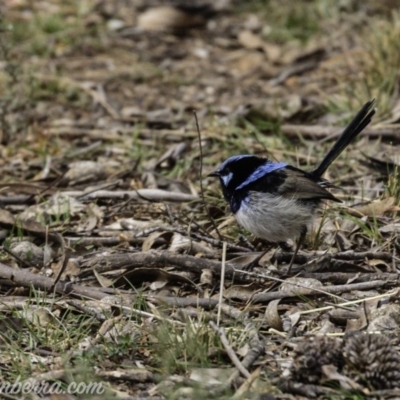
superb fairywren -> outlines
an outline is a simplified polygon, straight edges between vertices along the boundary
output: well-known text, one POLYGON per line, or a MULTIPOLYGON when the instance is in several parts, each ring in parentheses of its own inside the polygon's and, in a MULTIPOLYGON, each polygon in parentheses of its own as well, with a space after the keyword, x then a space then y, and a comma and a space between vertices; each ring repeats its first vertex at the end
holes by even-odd
POLYGON ((366 103, 346 128, 316 169, 307 172, 282 162, 274 162, 266 158, 250 155, 240 155, 232 156, 222 163, 218 169, 209 175, 219 177, 224 197, 229 203, 238 223, 254 235, 271 242, 284 242, 288 239, 298 239, 296 248, 288 268, 289 273, 294 259, 304 239, 308 229, 312 224, 316 210, 320 207, 324 200, 340 201, 327 190, 332 184, 322 177, 329 166, 370 122, 375 112, 373 108, 374 100, 366 103))

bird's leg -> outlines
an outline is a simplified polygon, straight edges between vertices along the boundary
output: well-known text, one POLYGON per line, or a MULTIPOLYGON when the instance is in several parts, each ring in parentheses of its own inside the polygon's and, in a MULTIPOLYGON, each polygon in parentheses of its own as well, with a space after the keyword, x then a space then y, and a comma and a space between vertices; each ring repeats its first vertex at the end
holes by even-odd
POLYGON ((296 247, 290 262, 286 274, 289 275, 295 259, 299 250, 301 246, 304 241, 307 231, 307 230, 308 229, 304 228, 301 233, 297 241, 296 247))

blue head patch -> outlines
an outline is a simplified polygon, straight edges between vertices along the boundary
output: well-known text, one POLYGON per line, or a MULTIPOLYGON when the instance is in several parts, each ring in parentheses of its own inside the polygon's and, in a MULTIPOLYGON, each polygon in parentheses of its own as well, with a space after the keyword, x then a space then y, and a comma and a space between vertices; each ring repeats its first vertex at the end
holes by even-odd
POLYGON ((278 163, 267 160, 264 164, 261 165, 252 172, 241 184, 236 187, 236 191, 244 188, 248 185, 252 183, 253 183, 259 179, 272 172, 285 168, 287 164, 282 162, 278 163))

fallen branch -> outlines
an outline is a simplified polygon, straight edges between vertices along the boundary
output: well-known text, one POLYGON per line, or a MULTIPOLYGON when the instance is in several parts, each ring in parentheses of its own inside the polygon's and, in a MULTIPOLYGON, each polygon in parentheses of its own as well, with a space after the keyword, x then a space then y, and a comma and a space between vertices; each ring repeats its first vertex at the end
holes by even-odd
POLYGON ((105 198, 106 199, 130 199, 141 200, 160 201, 183 202, 196 200, 198 197, 191 194, 167 191, 159 189, 140 189, 136 190, 131 190, 127 191, 117 190, 113 191, 101 190, 86 194, 82 191, 66 191, 62 193, 66 196, 77 197, 85 200, 105 198))
POLYGON ((341 293, 349 292, 355 290, 367 290, 376 289, 384 286, 390 283, 394 284, 397 282, 390 282, 379 280, 375 281, 365 282, 353 284, 337 285, 321 287, 318 288, 318 290, 313 290, 313 288, 305 289, 307 288, 298 288, 290 290, 272 292, 264 293, 258 293, 252 296, 247 299, 253 303, 264 303, 269 302, 272 300, 301 296, 310 296, 321 295, 322 289, 326 294, 335 295, 341 293))
POLYGON ((66 282, 59 282, 54 285, 54 280, 45 276, 31 273, 26 270, 14 269, 4 264, 0 263, 0 279, 6 279, 17 285, 29 288, 33 287, 34 289, 43 290, 49 293, 55 292, 59 294, 70 296, 76 296, 88 299, 94 299, 99 300, 109 295, 93 288, 83 286, 66 282))
POLYGON ((338 284, 344 284, 350 281, 353 283, 363 282, 367 282, 375 280, 392 281, 399 279, 399 275, 395 273, 364 273, 360 274, 359 272, 350 273, 346 272, 335 272, 317 273, 319 272, 314 273, 304 272, 304 271, 299 273, 298 277, 309 279, 315 279, 321 282, 328 282, 338 284))

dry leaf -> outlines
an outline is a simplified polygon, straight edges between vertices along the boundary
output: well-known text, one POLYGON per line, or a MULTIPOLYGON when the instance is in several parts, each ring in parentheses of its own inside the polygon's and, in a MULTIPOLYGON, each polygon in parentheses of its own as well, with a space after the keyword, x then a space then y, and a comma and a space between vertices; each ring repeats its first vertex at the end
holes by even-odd
MULTIPOLYGON (((251 253, 249 253, 241 255, 230 260, 231 264, 235 265, 235 268, 240 269, 242 269, 246 267, 252 263, 260 257, 261 253, 255 252, 251 253)), ((267 258, 268 260, 268 255, 267 258)))
POLYGON ((266 55, 268 60, 271 62, 276 62, 280 60, 282 52, 282 47, 273 43, 264 43, 263 46, 263 50, 266 55))
POLYGON ((256 283, 250 283, 252 284, 244 285, 234 285, 226 289, 224 293, 224 297, 227 299, 248 300, 249 296, 251 296, 256 293, 265 288, 260 285, 256 283))
POLYGON ((244 30, 239 33, 238 38, 239 43, 243 45, 245 48, 253 50, 259 49, 263 48, 264 42, 261 37, 255 34, 249 30, 244 30))
POLYGON ((392 212, 399 211, 400 209, 398 206, 395 206, 395 201, 396 201, 394 197, 389 197, 384 199, 374 201, 366 205, 359 207, 355 208, 350 208, 346 209, 349 214, 357 217, 368 216, 373 217, 382 215, 388 212, 392 212))
POLYGON ((147 10, 138 16, 137 23, 138 28, 144 31, 171 32, 178 30, 188 29, 189 28, 204 25, 205 21, 204 17, 199 14, 190 14, 173 7, 167 6, 162 6, 158 7, 154 7, 147 10))
POLYGON ((105 277, 101 274, 94 268, 93 267, 93 272, 98 282, 100 283, 101 287, 111 287, 113 284, 113 280, 109 279, 105 277))
POLYGON ((103 179, 107 177, 106 169, 103 163, 99 162, 91 161, 77 161, 69 164, 69 169, 65 175, 64 174, 63 180, 71 186, 78 183, 91 182, 96 182, 103 179))
POLYGON ((190 373, 190 379, 196 382, 200 382, 201 384, 214 385, 221 385, 227 381, 227 380, 235 370, 234 368, 193 368, 190 373))
POLYGON ((169 247, 169 245, 173 236, 173 232, 153 232, 145 239, 142 245, 142 251, 147 251, 151 250, 154 246, 157 240, 158 239, 163 238, 169 247))
POLYGON ((210 269, 204 269, 201 274, 200 279, 200 284, 210 286, 213 284, 213 279, 214 275, 212 270, 210 269))
POLYGON ((392 223, 383 226, 379 228, 379 232, 384 233, 400 233, 400 223, 392 223))
POLYGON ((74 198, 61 194, 56 194, 50 198, 50 199, 39 204, 28 207, 18 215, 23 220, 35 220, 42 223, 45 221, 55 221, 56 219, 69 218, 87 210, 87 205, 86 205, 74 198))
POLYGON ((155 282, 176 283, 176 282, 188 284, 195 288, 196 286, 192 281, 184 276, 167 272, 163 270, 155 268, 141 268, 129 271, 124 273, 114 281, 114 286, 117 287, 128 286, 139 287, 145 282, 155 282))
POLYGON ((323 284, 319 281, 315 279, 309 278, 292 277, 285 280, 285 281, 281 286, 281 291, 292 291, 296 293, 306 294, 313 291, 306 288, 312 288, 323 289, 323 284))
MULTIPOLYGON (((17 256, 21 259, 27 261, 30 265, 42 267, 44 264, 44 249, 38 246, 31 242, 27 241, 23 241, 19 242, 11 244, 11 251, 17 256)), ((27 266, 22 264, 22 267, 27 266)))
POLYGON ((282 321, 279 315, 278 310, 278 306, 280 302, 280 299, 276 300, 273 300, 269 302, 265 312, 265 318, 266 322, 270 327, 275 329, 279 331, 283 331, 283 328, 282 321))

